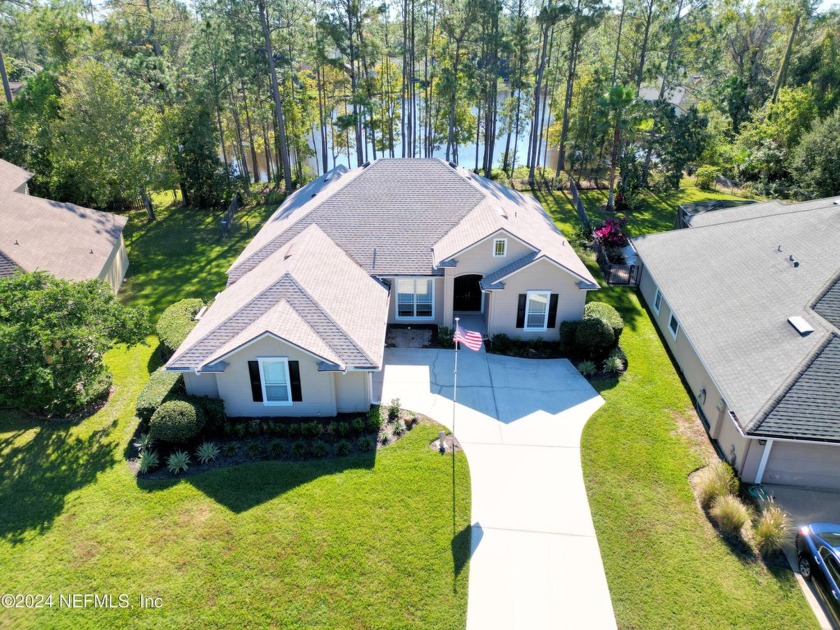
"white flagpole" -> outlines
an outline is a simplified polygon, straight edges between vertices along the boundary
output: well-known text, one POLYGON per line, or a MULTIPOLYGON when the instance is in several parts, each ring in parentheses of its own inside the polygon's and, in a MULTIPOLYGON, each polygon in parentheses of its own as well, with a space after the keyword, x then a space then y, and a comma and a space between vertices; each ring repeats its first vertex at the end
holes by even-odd
MULTIPOLYGON (((457 530, 455 508, 456 504, 455 489, 456 480, 455 473, 455 422, 457 398, 457 378, 458 358, 460 343, 456 341, 455 346, 454 381, 453 384, 453 401, 452 424, 452 471, 453 527, 453 536, 457 535, 457 530)), ((455 317, 455 331, 458 331, 459 321, 460 317, 455 317)))

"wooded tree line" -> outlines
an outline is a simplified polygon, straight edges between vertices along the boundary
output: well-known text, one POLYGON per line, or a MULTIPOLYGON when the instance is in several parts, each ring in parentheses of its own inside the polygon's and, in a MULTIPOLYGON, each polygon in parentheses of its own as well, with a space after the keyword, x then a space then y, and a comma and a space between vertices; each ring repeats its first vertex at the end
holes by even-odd
POLYGON ((837 53, 840 18, 838 11, 818 14, 809 0, 535 0, 199 0, 108 0, 103 6, 86 0, 0 0, 0 67, 7 104, 0 108, 0 155, 34 172, 34 193, 104 209, 144 199, 151 214, 150 192, 180 188, 186 206, 207 207, 222 205, 234 191, 266 178, 289 190, 342 162, 353 166, 381 157, 443 157, 482 172, 552 180, 568 176, 609 185, 625 204, 639 186, 677 186, 684 172, 705 163, 765 194, 806 197, 840 192, 840 175, 830 165, 838 152, 840 65, 837 53), (13 99, 10 88, 23 84, 13 99))

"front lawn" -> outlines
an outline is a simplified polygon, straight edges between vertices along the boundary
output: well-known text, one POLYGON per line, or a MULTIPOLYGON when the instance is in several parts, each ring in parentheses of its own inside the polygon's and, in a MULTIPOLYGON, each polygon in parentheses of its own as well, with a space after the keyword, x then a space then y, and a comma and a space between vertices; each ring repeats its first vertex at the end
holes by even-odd
MULTIPOLYGON (((0 627, 33 628, 167 627, 464 628, 466 616, 470 509, 469 473, 465 456, 457 455, 454 477, 451 457, 442 457, 428 446, 437 436, 437 427, 419 425, 397 443, 370 454, 310 462, 256 462, 171 481, 136 480, 124 458, 137 422, 133 415, 135 400, 149 373, 160 365, 154 336, 146 346, 115 349, 105 357, 116 386, 109 403, 92 416, 74 425, 61 421, 40 422, 9 412, 0 412, 0 571, 3 593, 53 595, 53 609, 0 609, 0 627), (112 595, 115 607, 124 593, 134 609, 60 608, 60 594, 112 595), (139 610, 139 596, 161 599, 160 609, 139 610)), ((124 298, 151 306, 156 316, 169 303, 188 296, 210 297, 224 286, 224 271, 249 237, 244 230, 223 242, 218 239, 218 215, 199 215, 162 210, 159 221, 146 226, 140 213, 131 217, 127 239, 132 272, 124 298)), ((273 208, 251 209, 251 233, 273 208)))
MULTIPOLYGON (((619 379, 597 379, 592 382, 607 402, 587 423, 582 439, 582 458, 586 487, 619 628, 778 628, 813 627, 817 624, 790 570, 769 571, 759 559, 744 559, 732 552, 699 510, 687 477, 714 454, 687 393, 648 314, 633 290, 615 286, 590 294, 590 299, 608 302, 618 309, 626 323, 620 342, 628 358, 628 371, 619 379)), ((549 195, 539 194, 540 199, 564 231, 575 225, 576 216, 569 205, 556 205, 549 195)), ((590 255, 586 260, 595 276, 602 277, 590 255)))

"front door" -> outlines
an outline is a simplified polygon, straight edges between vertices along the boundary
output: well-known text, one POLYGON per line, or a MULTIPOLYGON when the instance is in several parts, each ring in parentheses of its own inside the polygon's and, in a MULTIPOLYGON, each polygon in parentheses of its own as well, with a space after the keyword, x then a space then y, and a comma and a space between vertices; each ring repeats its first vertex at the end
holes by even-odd
POLYGON ((479 284, 482 277, 481 275, 465 275, 454 278, 454 290, 453 311, 480 312, 482 309, 482 296, 479 284))

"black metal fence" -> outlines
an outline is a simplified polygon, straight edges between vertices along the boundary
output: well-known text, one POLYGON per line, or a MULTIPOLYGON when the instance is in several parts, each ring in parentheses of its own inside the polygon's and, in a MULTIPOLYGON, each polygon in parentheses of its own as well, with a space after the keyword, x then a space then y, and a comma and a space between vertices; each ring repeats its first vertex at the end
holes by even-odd
POLYGON ((577 186, 573 179, 569 176, 569 188, 573 203, 574 206, 580 220, 587 231, 591 233, 593 229, 587 214, 583 203, 579 195, 577 186))

